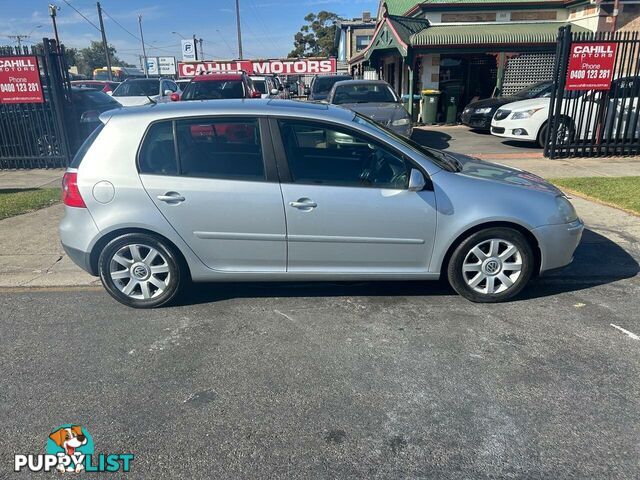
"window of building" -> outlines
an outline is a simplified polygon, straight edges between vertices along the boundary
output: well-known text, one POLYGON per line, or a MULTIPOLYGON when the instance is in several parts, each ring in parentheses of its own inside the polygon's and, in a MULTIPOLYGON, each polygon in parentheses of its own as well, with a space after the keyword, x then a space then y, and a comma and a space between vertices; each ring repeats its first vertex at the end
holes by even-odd
POLYGON ((371 35, 358 35, 360 36, 356 36, 356 51, 360 51, 365 49, 370 43, 371 39, 371 35))

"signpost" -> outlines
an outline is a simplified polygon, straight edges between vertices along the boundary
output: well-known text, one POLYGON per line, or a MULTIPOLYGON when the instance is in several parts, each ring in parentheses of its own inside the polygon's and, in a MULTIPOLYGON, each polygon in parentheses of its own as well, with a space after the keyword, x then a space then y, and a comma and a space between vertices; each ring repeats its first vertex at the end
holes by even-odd
POLYGON ((613 42, 590 42, 588 43, 572 43, 569 59, 565 89, 570 91, 577 90, 610 90, 615 64, 617 48, 617 43, 613 42))
POLYGON ((14 56, 12 57, 0 57, 0 104, 37 103, 44 103, 40 73, 36 56, 14 56))
POLYGON ((196 48, 195 43, 193 39, 181 39, 182 56, 182 60, 186 62, 187 61, 193 61, 197 60, 196 53, 196 48))
POLYGON ((323 59, 287 59, 253 60, 219 61, 189 62, 178 62, 178 73, 180 77, 191 77, 197 75, 216 72, 245 71, 250 75, 303 75, 326 74, 335 74, 337 71, 337 63, 335 58, 327 58, 323 59))

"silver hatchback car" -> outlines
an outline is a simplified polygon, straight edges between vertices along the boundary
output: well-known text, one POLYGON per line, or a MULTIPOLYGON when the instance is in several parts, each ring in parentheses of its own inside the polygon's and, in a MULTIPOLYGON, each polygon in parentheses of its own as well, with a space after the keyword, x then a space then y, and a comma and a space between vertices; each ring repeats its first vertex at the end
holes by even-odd
POLYGON ((223 100, 212 102, 181 102, 107 112, 101 116, 102 125, 86 140, 63 178, 64 217, 59 228, 64 251, 83 269, 100 277, 105 288, 116 300, 133 307, 156 307, 172 301, 187 282, 234 281, 385 280, 434 280, 445 276, 456 291, 476 303, 505 301, 520 292, 533 275, 570 264, 584 227, 570 202, 558 189, 532 174, 468 157, 425 148, 351 111, 329 105, 281 100, 223 100))

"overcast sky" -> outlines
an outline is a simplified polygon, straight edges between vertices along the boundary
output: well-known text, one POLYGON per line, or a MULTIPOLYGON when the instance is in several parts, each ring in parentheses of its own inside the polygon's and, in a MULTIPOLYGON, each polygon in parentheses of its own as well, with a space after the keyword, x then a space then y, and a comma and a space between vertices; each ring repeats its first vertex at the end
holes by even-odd
MULTIPOLYGON (((108 41, 117 48, 119 57, 136 65, 141 51, 137 15, 143 14, 143 30, 148 55, 172 55, 180 58, 180 37, 170 32, 175 31, 186 37, 196 35, 204 40, 204 51, 207 59, 237 57, 237 45, 235 23, 235 0, 103 0, 101 4, 106 14, 104 20, 108 41)), ((240 0, 242 23, 244 57, 265 58, 285 57, 292 48, 293 36, 304 22, 303 17, 308 13, 323 10, 333 11, 345 17, 359 17, 363 10, 370 10, 374 16, 378 4, 377 0, 240 0)), ((57 19, 61 42, 70 47, 86 47, 90 40, 100 40, 100 32, 62 0, 0 0, 0 45, 13 43, 7 36, 18 34, 32 34, 27 41, 36 42, 44 36, 53 36, 50 18, 48 14, 48 3, 54 3, 60 7, 57 19)), ((87 0, 66 0, 91 22, 98 26, 96 2, 87 0)))

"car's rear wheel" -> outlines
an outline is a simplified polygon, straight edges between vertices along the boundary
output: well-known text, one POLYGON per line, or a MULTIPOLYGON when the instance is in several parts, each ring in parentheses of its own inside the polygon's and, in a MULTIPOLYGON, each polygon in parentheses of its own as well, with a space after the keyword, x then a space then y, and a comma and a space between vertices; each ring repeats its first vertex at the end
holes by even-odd
POLYGON ((100 278, 107 292, 120 303, 136 308, 152 308, 166 305, 174 299, 179 291, 182 280, 184 276, 177 256, 169 245, 159 238, 152 235, 134 233, 123 235, 112 240, 103 248, 98 261, 100 278))
POLYGON ((535 260, 532 247, 523 234, 516 230, 508 228, 490 228, 474 233, 460 243, 453 253, 448 264, 447 273, 449 282, 456 292, 473 302, 484 303, 491 303, 504 301, 514 297, 524 288, 530 279, 534 270, 535 260))

